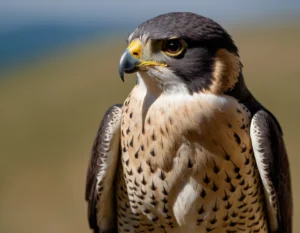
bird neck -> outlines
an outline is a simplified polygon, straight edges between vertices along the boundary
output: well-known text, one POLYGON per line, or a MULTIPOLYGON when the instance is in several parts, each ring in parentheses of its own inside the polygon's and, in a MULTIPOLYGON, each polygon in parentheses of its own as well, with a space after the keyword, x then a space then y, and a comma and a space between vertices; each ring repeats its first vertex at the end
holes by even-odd
POLYGON ((236 84, 235 83, 234 87, 229 90, 225 92, 225 94, 231 96, 235 98, 240 102, 243 102, 251 96, 252 96, 245 83, 245 81, 243 76, 242 69, 239 73, 236 84))
POLYGON ((147 93, 148 96, 152 96, 151 98, 155 99, 159 97, 162 94, 163 90, 159 82, 157 82, 154 78, 148 77, 143 77, 146 75, 142 76, 139 72, 137 75, 137 84, 142 92, 147 93))

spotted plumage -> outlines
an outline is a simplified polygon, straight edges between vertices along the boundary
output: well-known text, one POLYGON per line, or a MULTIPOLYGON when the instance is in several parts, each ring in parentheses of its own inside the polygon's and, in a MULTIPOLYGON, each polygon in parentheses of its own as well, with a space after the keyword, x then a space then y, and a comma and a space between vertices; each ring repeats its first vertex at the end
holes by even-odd
MULTIPOLYGON (((260 186, 259 177, 256 167, 249 134, 250 120, 250 113, 245 111, 233 97, 217 97, 211 94, 196 94, 185 97, 161 96, 149 107, 146 120, 142 119, 142 105, 145 97, 136 86, 126 101, 130 103, 123 107, 122 117, 121 132, 130 128, 132 133, 127 134, 121 141, 121 146, 125 152, 122 156, 123 174, 117 177, 118 191, 126 196, 117 204, 121 207, 123 201, 132 207, 119 210, 125 217, 120 216, 120 221, 127 221, 128 224, 123 223, 118 232, 126 232, 125 229, 131 229, 134 221, 138 224, 150 224, 157 232, 163 225, 166 232, 173 232, 171 229, 187 224, 188 228, 193 224, 201 231, 219 231, 225 226, 234 230, 236 225, 245 232, 250 232, 249 226, 256 224, 254 230, 267 228, 264 212, 254 213, 258 209, 264 210, 263 193, 260 186), (135 187, 131 197, 121 190, 121 186, 125 190, 130 190, 135 187), (162 113, 162 103, 167 105, 168 113, 162 113), (130 222, 130 216, 138 213, 140 216, 130 222), (204 112, 202 106, 206 106, 211 103, 215 103, 204 112), (141 201, 142 205, 135 207, 136 201, 141 201), (246 220, 238 218, 245 216, 245 213, 249 215, 246 220), (152 222, 153 217, 157 217, 160 221, 152 222), (135 142, 133 146, 129 146, 131 139, 135 142), (129 117, 129 112, 133 112, 133 118, 129 117), (229 126, 234 130, 226 132, 229 126), (133 173, 127 173, 129 166, 133 173), (134 157, 138 150, 139 158, 134 157), (131 177, 134 177, 134 183, 130 182, 131 177), (142 132, 142 127, 148 134, 142 132), (248 125, 244 130, 243 124, 248 125), (228 221, 223 220, 227 215, 228 221), (150 119, 156 119, 153 123, 150 119), (157 200, 153 206, 153 200, 157 200), (202 124, 204 120, 207 124, 202 124), (144 172, 139 172, 140 168, 144 172), (125 189, 120 184, 125 185, 125 189)), ((146 231, 142 228, 133 232, 146 231)))
POLYGON ((119 72, 123 79, 123 73, 137 72, 137 83, 122 106, 113 106, 105 115, 94 144, 88 175, 86 198, 89 204, 89 219, 91 228, 96 232, 134 232, 138 233, 157 232, 167 233, 192 232, 232 233, 236 232, 257 233, 292 233, 292 207, 289 169, 280 126, 274 116, 270 113, 251 95, 244 82, 242 68, 237 49, 228 33, 220 26, 210 19, 190 13, 169 13, 152 19, 140 25, 128 38, 129 46, 121 59, 119 72))

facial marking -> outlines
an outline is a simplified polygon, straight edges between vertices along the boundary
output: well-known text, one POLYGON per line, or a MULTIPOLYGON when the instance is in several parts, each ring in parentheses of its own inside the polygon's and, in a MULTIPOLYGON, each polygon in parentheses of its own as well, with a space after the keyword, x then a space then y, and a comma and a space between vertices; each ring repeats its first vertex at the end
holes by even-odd
MULTIPOLYGON (((183 25, 179 27, 182 22, 180 19, 173 21, 163 15, 142 24, 129 36, 129 42, 139 40, 142 45, 141 60, 144 62, 139 65, 140 70, 147 72, 149 77, 154 77, 154 81, 160 81, 158 86, 167 87, 178 85, 188 87, 190 94, 195 93, 208 92, 218 94, 226 93, 234 88, 239 79, 241 72, 242 66, 239 59, 237 48, 229 34, 219 25, 211 20, 201 16, 196 16, 187 12, 184 16, 190 19, 183 25), (166 76, 172 73, 170 77, 166 76)), ((172 15, 176 18, 177 12, 172 15)))
POLYGON ((213 80, 209 90, 211 92, 217 94, 223 93, 232 89, 236 83, 237 83, 239 74, 241 70, 241 64, 238 56, 232 53, 231 53, 224 49, 219 49, 216 54, 214 66, 212 76, 212 80, 213 80))

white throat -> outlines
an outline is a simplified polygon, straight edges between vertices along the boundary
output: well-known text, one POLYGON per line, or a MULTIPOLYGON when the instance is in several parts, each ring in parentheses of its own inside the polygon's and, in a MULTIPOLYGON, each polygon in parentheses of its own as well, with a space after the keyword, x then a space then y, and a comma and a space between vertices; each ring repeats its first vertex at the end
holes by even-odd
POLYGON ((158 67, 154 69, 149 69, 148 71, 144 72, 143 71, 137 73, 138 83, 140 86, 141 90, 142 90, 149 94, 153 95, 157 97, 163 94, 164 95, 174 95, 172 94, 190 95, 190 93, 185 83, 169 69, 164 67, 158 67))

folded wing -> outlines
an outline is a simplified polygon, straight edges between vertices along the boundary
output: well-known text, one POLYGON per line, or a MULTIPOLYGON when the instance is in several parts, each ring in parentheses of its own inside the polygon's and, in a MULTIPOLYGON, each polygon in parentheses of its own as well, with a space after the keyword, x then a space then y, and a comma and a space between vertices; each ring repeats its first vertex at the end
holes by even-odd
POLYGON ((268 218, 269 228, 272 233, 292 233, 292 194, 291 187, 289 163, 280 127, 275 118, 271 114, 264 110, 261 110, 254 114, 251 124, 250 131, 254 154, 264 189, 267 212, 268 212, 268 218))
POLYGON ((87 176, 86 189, 86 194, 85 198, 88 203, 88 212, 89 224, 95 233, 106 232, 104 233, 113 232, 117 232, 117 219, 115 197, 115 180, 120 152, 120 135, 121 105, 114 105, 106 112, 101 123, 93 145, 87 176))

